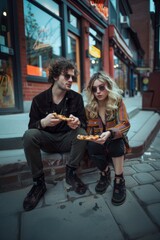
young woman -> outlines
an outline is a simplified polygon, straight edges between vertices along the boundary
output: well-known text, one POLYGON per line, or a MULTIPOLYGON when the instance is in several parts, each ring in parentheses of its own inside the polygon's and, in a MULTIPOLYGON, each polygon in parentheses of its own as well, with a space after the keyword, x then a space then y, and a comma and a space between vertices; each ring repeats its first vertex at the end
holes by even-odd
POLYGON ((110 159, 113 163, 115 174, 112 202, 115 205, 120 205, 124 202, 126 197, 126 193, 125 182, 123 174, 123 169, 124 157, 129 147, 126 135, 130 127, 130 125, 128 117, 124 103, 122 99, 122 90, 118 88, 115 82, 104 72, 98 72, 93 75, 90 80, 86 92, 88 98, 86 108, 86 113, 88 121, 88 129, 87 127, 88 134, 93 134, 91 135, 99 134, 99 139, 90 141, 88 141, 88 151, 90 159, 94 161, 97 167, 100 171, 100 179, 97 184, 95 188, 96 192, 101 194, 105 192, 111 181, 111 174, 109 166, 110 159))

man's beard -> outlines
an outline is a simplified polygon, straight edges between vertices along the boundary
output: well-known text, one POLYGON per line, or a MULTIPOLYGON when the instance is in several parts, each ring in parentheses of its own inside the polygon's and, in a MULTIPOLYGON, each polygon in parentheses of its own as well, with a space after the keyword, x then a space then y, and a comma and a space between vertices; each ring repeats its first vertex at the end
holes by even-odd
POLYGON ((63 91, 69 91, 70 89, 71 88, 67 88, 67 89, 64 87, 58 84, 57 83, 58 88, 63 91))

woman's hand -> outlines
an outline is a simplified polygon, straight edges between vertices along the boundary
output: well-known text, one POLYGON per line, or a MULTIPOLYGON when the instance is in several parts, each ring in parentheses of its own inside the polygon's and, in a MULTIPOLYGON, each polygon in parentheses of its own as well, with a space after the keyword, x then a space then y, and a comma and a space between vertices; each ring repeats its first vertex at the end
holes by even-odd
POLYGON ((67 120, 67 124, 70 128, 75 129, 79 127, 80 125, 80 123, 79 118, 75 117, 75 116, 71 114, 68 116, 72 118, 72 120, 68 121, 67 120))
POLYGON ((99 139, 95 140, 93 140, 93 141, 102 145, 106 142, 107 139, 111 136, 111 132, 109 131, 105 131, 107 132, 104 132, 101 134, 99 139))
POLYGON ((46 118, 41 119, 41 124, 43 128, 47 127, 51 127, 55 126, 62 121, 63 120, 61 120, 54 118, 53 114, 51 113, 49 114, 45 117, 46 118))

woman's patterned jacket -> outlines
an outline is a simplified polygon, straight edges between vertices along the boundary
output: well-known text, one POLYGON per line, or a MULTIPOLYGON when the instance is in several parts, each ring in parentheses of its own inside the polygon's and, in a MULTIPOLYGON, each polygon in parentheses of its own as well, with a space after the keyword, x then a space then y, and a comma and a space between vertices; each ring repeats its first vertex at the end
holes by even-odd
POLYGON ((127 135, 127 134, 130 128, 130 124, 128 116, 124 102, 122 99, 118 106, 118 109, 112 112, 112 114, 107 114, 106 112, 105 121, 105 127, 104 124, 103 124, 100 116, 97 118, 90 118, 90 114, 86 106, 86 110, 87 122, 88 122, 87 127, 87 133, 90 134, 99 134, 103 132, 108 130, 111 131, 111 135, 110 140, 114 140, 119 138, 123 138, 125 143, 127 153, 128 152, 130 151, 127 135))

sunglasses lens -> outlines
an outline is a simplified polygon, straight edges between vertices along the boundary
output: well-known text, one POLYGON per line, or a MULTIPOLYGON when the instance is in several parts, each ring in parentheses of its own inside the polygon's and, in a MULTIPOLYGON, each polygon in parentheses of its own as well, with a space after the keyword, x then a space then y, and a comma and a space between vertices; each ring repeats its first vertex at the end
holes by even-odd
POLYGON ((100 88, 99 89, 100 91, 104 91, 105 90, 105 86, 103 85, 98 87, 100 88))
POLYGON ((74 82, 76 79, 76 77, 69 74, 65 74, 65 79, 68 80, 69 80, 71 77, 74 82))
POLYGON ((92 90, 95 94, 97 92, 97 88, 96 87, 92 87, 92 90))
POLYGON ((65 74, 66 81, 67 80, 69 80, 70 76, 69 74, 65 74))
POLYGON ((104 91, 105 90, 105 86, 103 85, 101 85, 97 87, 93 86, 92 89, 93 93, 96 93, 98 88, 99 88, 100 91, 104 91))

